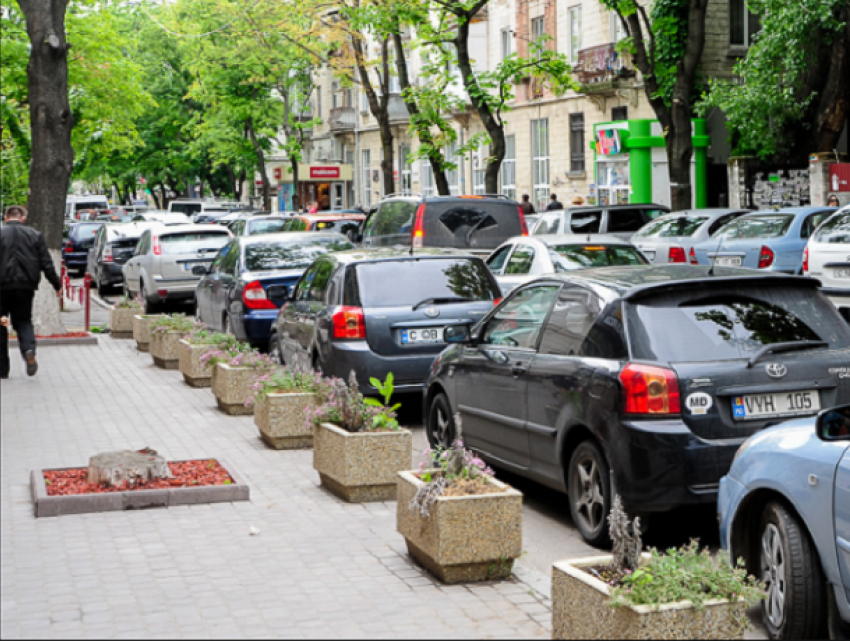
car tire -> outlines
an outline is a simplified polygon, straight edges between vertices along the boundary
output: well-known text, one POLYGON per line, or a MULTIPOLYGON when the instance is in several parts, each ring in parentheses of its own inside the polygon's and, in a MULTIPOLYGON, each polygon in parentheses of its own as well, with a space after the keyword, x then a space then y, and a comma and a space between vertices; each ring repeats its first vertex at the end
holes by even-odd
POLYGON ((433 448, 449 448, 456 438, 456 429, 454 419, 448 398, 444 393, 438 393, 433 399, 428 410, 428 418, 426 428, 426 432, 429 444, 433 448))
POLYGON ((276 333, 272 333, 269 341, 268 352, 273 362, 285 365, 282 350, 276 333))
POLYGON ((234 335, 232 324, 229 314, 225 314, 223 322, 223 333, 229 335, 234 335))
POLYGON ((572 520, 585 542, 595 547, 606 547, 610 545, 607 520, 611 507, 612 498, 608 463, 599 446, 591 440, 585 440, 572 453, 567 471, 569 506, 572 520))
POLYGON ((783 504, 775 500, 765 505, 754 549, 760 579, 764 582, 768 596, 762 603, 763 622, 771 639, 815 639, 826 638, 828 619, 826 585, 818 554, 804 526, 796 515, 783 504))
POLYGON ((160 303, 153 302, 149 300, 144 284, 145 283, 140 283, 140 287, 139 292, 144 306, 144 310, 145 314, 154 314, 159 312, 161 307, 160 303))

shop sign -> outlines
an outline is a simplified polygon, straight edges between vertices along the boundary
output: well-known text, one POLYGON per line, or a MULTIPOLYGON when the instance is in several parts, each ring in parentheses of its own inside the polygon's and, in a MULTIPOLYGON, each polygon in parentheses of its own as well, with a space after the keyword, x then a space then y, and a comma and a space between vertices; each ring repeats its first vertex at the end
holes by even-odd
POLYGON ((279 181, 282 179, 282 175, 283 171, 282 167, 275 167, 273 170, 273 175, 275 180, 279 181))
POLYGON ((310 179, 340 179, 340 167, 310 167, 310 179))
POLYGON ((597 152, 603 155, 611 155, 618 154, 622 151, 620 133, 619 129, 602 129, 597 131, 597 152))

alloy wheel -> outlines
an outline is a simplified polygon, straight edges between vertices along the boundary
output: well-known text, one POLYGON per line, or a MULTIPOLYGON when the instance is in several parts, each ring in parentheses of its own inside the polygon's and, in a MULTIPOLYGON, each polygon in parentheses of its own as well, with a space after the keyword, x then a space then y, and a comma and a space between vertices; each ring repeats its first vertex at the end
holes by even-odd
POLYGON ((605 511, 604 488, 598 463, 593 456, 585 455, 578 460, 572 471, 572 477, 570 481, 570 498, 573 503, 575 513, 583 522, 584 529, 591 531, 597 531, 606 515, 605 511))
POLYGON ((760 565, 762 573, 762 579, 768 592, 764 605, 765 614, 771 625, 778 628, 783 622, 785 615, 786 591, 787 587, 786 578, 785 558, 780 533, 777 527, 769 522, 762 531, 761 544, 760 565))
POLYGON ((447 448, 451 445, 448 441, 450 437, 451 422, 450 418, 442 407, 438 407, 435 409, 434 424, 434 436, 436 441, 442 446, 447 448))

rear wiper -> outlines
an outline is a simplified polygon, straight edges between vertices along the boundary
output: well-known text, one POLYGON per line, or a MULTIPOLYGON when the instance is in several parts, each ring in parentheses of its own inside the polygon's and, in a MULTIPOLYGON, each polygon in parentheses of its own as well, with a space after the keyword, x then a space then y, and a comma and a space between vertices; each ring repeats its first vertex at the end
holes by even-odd
POLYGON ((752 368, 761 357, 767 354, 772 353, 794 351, 811 348, 829 347, 829 343, 825 341, 809 340, 794 341, 777 343, 766 345, 757 351, 748 361, 747 368, 752 368))
POLYGON ((465 244, 469 245, 472 234, 478 231, 481 226, 486 222, 495 220, 488 214, 487 216, 483 217, 470 228, 465 237, 465 244))
POLYGON ((422 300, 412 307, 413 311, 424 305, 431 304, 439 304, 459 302, 473 302, 475 299, 460 297, 443 297, 441 298, 430 298, 422 300))

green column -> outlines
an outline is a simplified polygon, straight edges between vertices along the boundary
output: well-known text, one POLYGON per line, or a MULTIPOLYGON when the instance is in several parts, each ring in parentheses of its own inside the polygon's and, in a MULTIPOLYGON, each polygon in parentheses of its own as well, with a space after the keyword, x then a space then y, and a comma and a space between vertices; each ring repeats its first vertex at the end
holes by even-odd
POLYGON ((695 165, 694 170, 695 179, 694 190, 694 200, 696 208, 705 208, 708 206, 707 183, 708 178, 707 157, 707 146, 709 143, 709 138, 706 134, 706 124, 704 119, 693 119, 694 129, 693 144, 695 165))
MULTIPOLYGON (((652 203, 652 178, 651 149, 648 145, 629 148, 629 172, 631 187, 631 203, 652 203)), ((641 139, 649 139, 651 134, 651 120, 629 120, 630 140, 641 139)))

